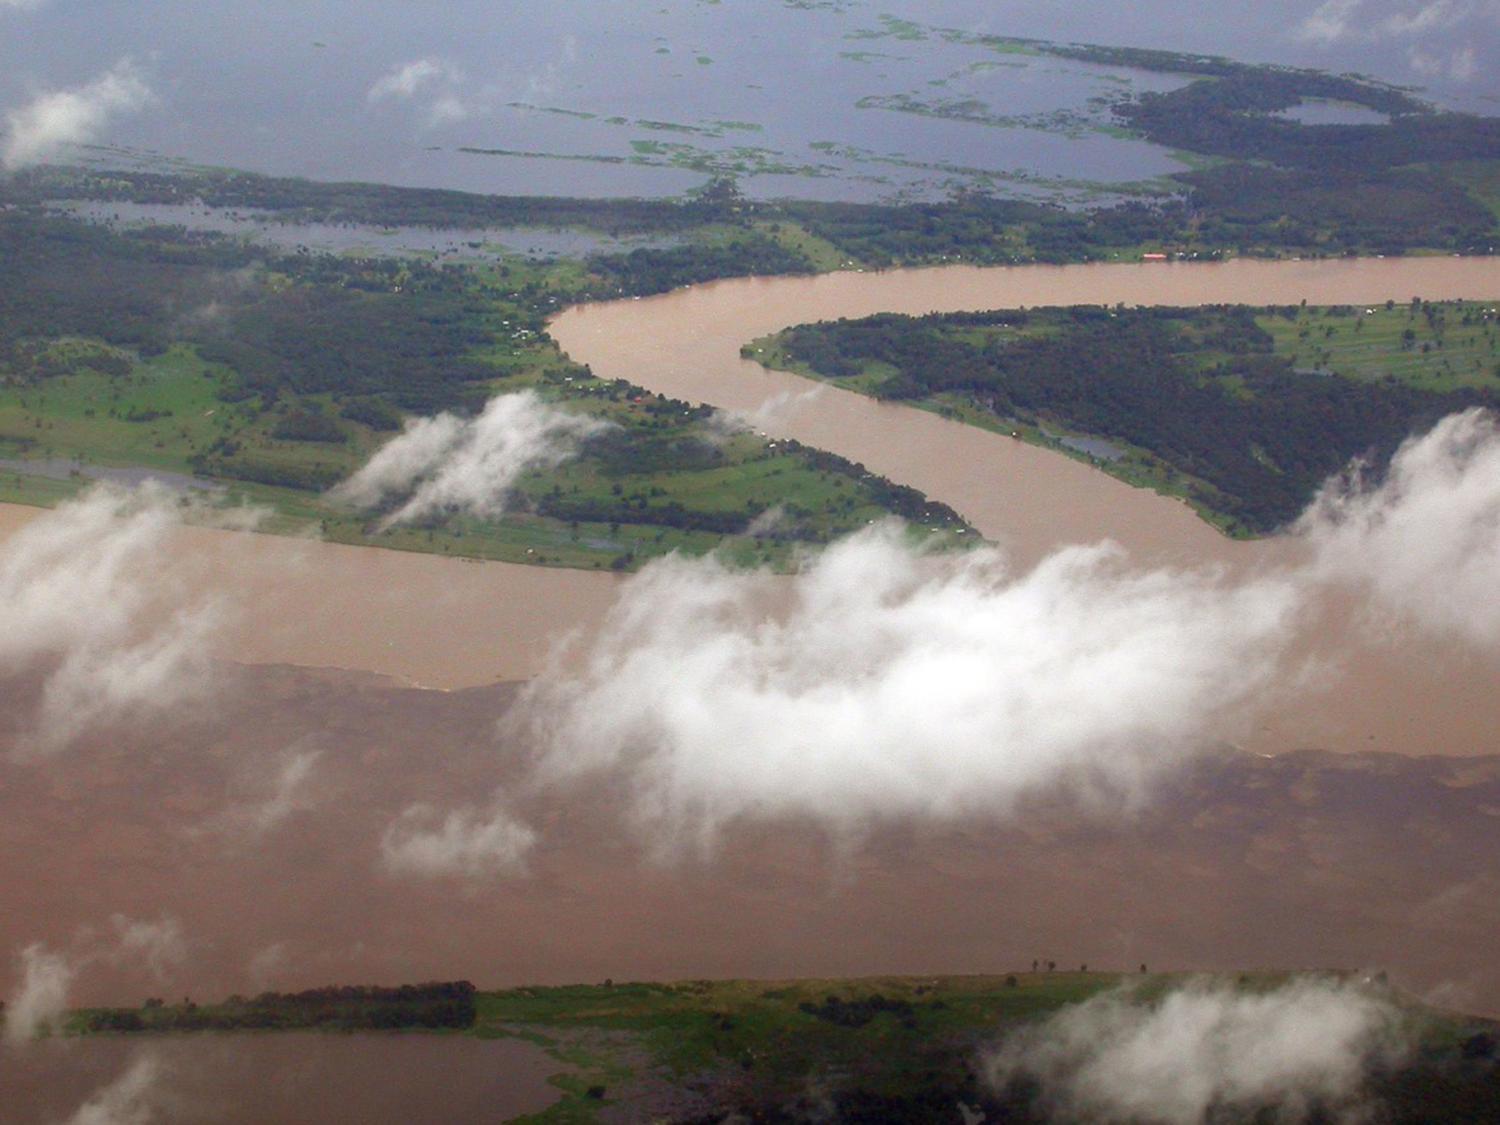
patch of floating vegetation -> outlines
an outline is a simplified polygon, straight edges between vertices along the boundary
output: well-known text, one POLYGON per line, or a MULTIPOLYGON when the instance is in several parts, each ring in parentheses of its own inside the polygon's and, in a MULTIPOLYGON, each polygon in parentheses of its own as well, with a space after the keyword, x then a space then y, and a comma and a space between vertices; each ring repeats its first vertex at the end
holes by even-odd
POLYGON ((995 113, 986 102, 976 98, 959 98, 924 100, 909 94, 868 95, 856 101, 856 107, 862 109, 876 109, 965 122, 996 128, 1029 129, 1056 134, 1075 139, 1104 131, 1107 123, 1085 111, 1063 109, 1042 113, 1018 115, 995 113))
POLYGON ((880 27, 860 29, 847 33, 844 38, 855 40, 870 40, 890 38, 906 41, 925 41, 929 37, 927 29, 919 23, 890 15, 884 14, 879 17, 880 27))
POLYGON ((839 56, 847 60, 862 64, 868 64, 878 61, 886 60, 897 61, 909 61, 912 56, 906 55, 900 55, 877 51, 867 50, 851 50, 839 52, 839 56))
POLYGON ((506 103, 509 108, 521 109, 533 112, 545 113, 569 117, 584 120, 593 120, 598 116, 591 112, 575 110, 562 107, 546 106, 518 101, 506 103))

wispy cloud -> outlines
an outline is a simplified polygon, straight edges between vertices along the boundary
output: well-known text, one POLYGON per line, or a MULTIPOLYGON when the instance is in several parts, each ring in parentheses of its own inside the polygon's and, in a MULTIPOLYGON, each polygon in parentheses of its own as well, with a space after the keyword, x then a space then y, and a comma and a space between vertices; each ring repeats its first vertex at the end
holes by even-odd
POLYGON ((132 490, 104 484, 36 519, 0 544, 0 671, 42 670, 46 678, 34 742, 37 749, 56 749, 102 721, 171 708, 201 693, 209 683, 208 641, 224 615, 223 605, 185 591, 191 563, 172 556, 171 537, 193 505, 164 488, 150 484, 132 490))
POLYGON ((492 398, 478 417, 466 420, 448 413, 408 422, 404 432, 384 445, 361 470, 331 491, 334 499, 370 510, 395 501, 396 507, 382 519, 382 528, 451 511, 490 518, 503 512, 518 477, 531 469, 555 466, 573 457, 583 439, 609 428, 605 422, 547 404, 531 390, 492 398))
POLYGON ((157 980, 165 980, 171 968, 186 956, 186 945, 179 921, 168 916, 157 920, 136 920, 117 914, 110 919, 110 934, 101 935, 88 928, 75 935, 72 951, 50 950, 44 943, 34 943, 22 949, 19 954, 20 982, 5 1006, 5 1038, 12 1043, 25 1042, 43 1030, 55 1029, 66 1010, 69 994, 78 975, 92 964, 102 962, 114 965, 133 962, 145 966, 157 980))
POLYGON ((66 953, 50 951, 44 944, 34 943, 21 950, 18 956, 20 979, 17 988, 5 1005, 5 1038, 12 1043, 23 1043, 42 1031, 55 1029, 67 1006, 67 1001, 77 970, 66 953))
POLYGON ((1446 417, 1429 432, 1405 443, 1395 455, 1383 480, 1372 484, 1360 470, 1327 484, 1296 529, 1316 551, 1314 574, 1319 580, 1349 583, 1368 593, 1379 605, 1425 628, 1451 632, 1481 646, 1500 646, 1500 444, 1500 429, 1493 414, 1477 409, 1446 417))
POLYGON ((670 847, 685 833, 708 843, 723 825, 748 817, 801 816, 847 826, 877 816, 996 814, 1056 784, 1131 799, 1160 770, 1191 752, 1241 701, 1267 687, 1298 600, 1294 584, 1276 578, 1233 586, 1213 571, 1141 571, 1110 546, 1064 549, 1026 574, 1013 574, 1000 551, 983 547, 958 558, 923 558, 893 525, 878 527, 833 546, 791 581, 733 571, 713 561, 670 558, 651 564, 626 586, 578 674, 553 673, 534 682, 520 712, 543 748, 540 773, 548 781, 604 769, 627 772, 641 823, 670 847), (790 609, 772 613, 777 598, 790 594, 790 609))
POLYGON ((166 1072, 161 1060, 154 1053, 142 1053, 135 1058, 119 1077, 92 1095, 68 1120, 67 1125, 147 1125, 164 1119, 161 1082, 166 1072))
POLYGON ((371 104, 392 101, 421 104, 424 108, 426 125, 436 127, 464 120, 477 112, 477 107, 466 95, 470 85, 464 71, 454 63, 438 57, 423 57, 394 67, 369 87, 366 97, 371 104))
POLYGON ((77 88, 43 93, 27 104, 7 113, 5 141, 0 151, 0 163, 12 171, 53 158, 67 145, 89 142, 101 135, 112 119, 120 115, 139 111, 155 102, 154 94, 136 64, 127 57, 91 83, 77 88))
POLYGON ((1445 79, 1462 83, 1470 81, 1479 73, 1479 61, 1474 45, 1467 44, 1448 50, 1430 50, 1415 46, 1409 48, 1407 54, 1408 62, 1414 72, 1427 79, 1445 79))
POLYGON ((1397 1060, 1404 1051, 1397 1010, 1384 993, 1352 983, 1319 979, 1298 979, 1266 992, 1241 992, 1221 983, 1193 982, 1156 999, 1121 990, 1064 1008, 1041 1024, 1013 1033, 986 1062, 986 1076, 993 1087, 1003 1089, 1022 1076, 1039 1082, 1045 1104, 1065 1119, 1193 1125, 1226 1114, 1238 1119, 1275 1106, 1277 1121, 1302 1121, 1316 1107, 1344 1121, 1353 1119, 1371 1063, 1397 1060))
POLYGON ((385 831, 381 844, 382 863, 389 873, 420 876, 453 876, 474 878, 525 873, 527 858, 536 843, 537 833, 498 803, 489 809, 466 808, 443 813, 427 805, 413 805, 385 831))
POLYGON ((312 807, 314 801, 309 792, 309 784, 323 752, 318 749, 293 747, 284 752, 268 768, 263 764, 256 766, 250 787, 259 795, 234 805, 211 818, 204 826, 205 831, 220 833, 240 843, 254 843, 298 812, 312 807))
POLYGON ((1481 33, 1490 37, 1500 25, 1500 0, 1349 0, 1325 0, 1297 25, 1293 35, 1302 41, 1321 46, 1333 46, 1346 43, 1411 42, 1407 58, 1414 71, 1428 78, 1443 77, 1458 81, 1471 80, 1479 66, 1472 39, 1481 33))

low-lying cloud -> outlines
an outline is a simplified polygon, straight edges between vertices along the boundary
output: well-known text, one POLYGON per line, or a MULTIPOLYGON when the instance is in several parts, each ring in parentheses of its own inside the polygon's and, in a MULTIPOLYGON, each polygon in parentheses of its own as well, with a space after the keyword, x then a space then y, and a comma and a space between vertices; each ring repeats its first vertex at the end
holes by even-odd
POLYGON ((736 820, 797 817, 844 831, 877 818, 1004 815, 1021 801, 1055 790, 1128 808, 1157 777, 1217 742, 1231 741, 1251 708, 1264 710, 1305 671, 1289 657, 1329 587, 1354 587, 1416 629, 1456 632, 1476 644, 1500 648, 1500 430, 1492 416, 1476 411, 1453 416, 1401 448, 1381 484, 1352 479, 1329 485, 1298 526, 1308 561, 1233 579, 1214 569, 1142 569, 1111 545, 1061 549, 1028 572, 1014 572, 995 547, 933 557, 911 547, 895 525, 877 526, 829 548, 790 578, 730 569, 714 559, 659 559, 628 582, 589 648, 535 680, 506 726, 535 740, 537 780, 544 785, 598 773, 616 776, 644 833, 663 851, 694 843, 705 847, 736 820))
POLYGON ((166 1068, 154 1053, 142 1053, 113 1081, 93 1094, 68 1120, 67 1125, 145 1125, 165 1119, 162 1086, 166 1068))
POLYGON ((1325 0, 1294 28, 1295 37, 1312 45, 1330 47, 1351 43, 1405 43, 1407 63, 1418 76, 1466 83, 1480 71, 1475 42, 1488 42, 1500 28, 1500 2, 1489 0, 1325 0))
POLYGON ((426 805, 413 805, 385 831, 381 843, 382 863, 390 874, 461 877, 510 876, 525 874, 527 858, 535 845, 538 834, 499 804, 489 809, 465 808, 444 813, 426 805))
POLYGON ((1397 1007, 1379 990, 1331 979, 1298 979, 1265 992, 1241 992, 1221 983, 1193 982, 1154 1000, 1124 989, 1064 1008, 1042 1023, 1010 1035, 985 1064, 986 1079, 998 1091, 1025 1077, 1039 1083, 1044 1102, 1064 1119, 1196 1125, 1216 1112, 1248 1117, 1261 1107, 1279 1107, 1278 1121, 1303 1121, 1314 1108, 1346 1120, 1354 1117, 1371 1064, 1394 1062, 1404 1051, 1397 1007))
POLYGON ((155 99, 153 92, 135 63, 127 57, 89 84, 76 88, 43 93, 24 105, 7 113, 4 144, 0 149, 0 163, 8 170, 13 171, 53 158, 67 145, 86 143, 100 136, 113 118, 147 108, 155 99))
POLYGON ((24 1043, 42 1031, 55 1031, 67 1008, 69 995, 76 978, 92 964, 103 962, 112 965, 131 963, 145 967, 156 980, 166 980, 171 968, 183 960, 187 951, 180 923, 170 916, 155 920, 136 920, 118 914, 111 917, 109 933, 101 934, 87 928, 76 934, 70 951, 49 949, 44 943, 33 943, 19 952, 20 981, 5 1006, 4 1034, 8 1042, 24 1043))
POLYGON ((832 546, 791 581, 731 570, 711 560, 664 559, 647 567, 624 590, 578 675, 543 676, 531 687, 525 710, 544 749, 539 769, 549 779, 623 767, 632 775, 637 810, 645 823, 709 840, 723 824, 751 816, 794 815, 850 823, 874 816, 1003 813, 1024 797, 1063 783, 1131 798, 1163 767, 1182 758, 1243 700, 1268 686, 1298 598, 1291 583, 1272 579, 1232 587, 1215 571, 1137 571, 1111 546, 1062 550, 1026 574, 1013 574, 999 550, 982 547, 959 557, 926 558, 909 548, 897 526, 887 524, 832 546), (785 612, 770 612, 782 595, 792 602, 785 612))
POLYGON ((367 100, 372 104, 390 101, 424 103, 426 125, 433 127, 460 122, 476 112, 463 93, 468 84, 464 71, 450 60, 429 56, 395 66, 371 85, 366 94, 367 100))
POLYGON ((225 615, 224 605, 188 592, 188 563, 174 558, 171 538, 194 505, 161 486, 149 483, 133 489, 104 484, 40 516, 0 544, 0 674, 42 670, 45 680, 33 744, 42 751, 62 747, 87 729, 107 721, 170 709, 204 692, 210 681, 208 642, 225 615))
POLYGON ((231 806, 209 820, 204 828, 243 843, 257 842, 296 813, 312 807, 313 799, 309 792, 309 784, 323 751, 305 747, 293 747, 284 752, 270 768, 256 767, 257 776, 252 786, 260 795, 231 806))
POLYGON ((19 952, 20 983, 5 1005, 5 1038, 11 1043, 22 1043, 44 1030, 55 1030, 58 1021, 66 1010, 67 1001, 77 970, 66 953, 49 951, 43 943, 33 943, 19 952))
POLYGON ((1305 41, 1321 44, 1416 37, 1482 20, 1500 23, 1500 6, 1491 0, 1374 0, 1326 0, 1297 25, 1295 35, 1305 41))
POLYGON ((1428 629, 1456 634, 1479 646, 1500 646, 1500 428, 1493 414, 1477 409, 1446 417, 1425 435, 1407 441, 1395 455, 1383 480, 1372 484, 1359 471, 1327 484, 1296 529, 1315 550, 1314 574, 1320 580, 1347 583, 1367 593, 1375 603, 1428 629))
POLYGON ((403 433, 387 442, 358 472, 331 491, 333 498, 360 508, 373 509, 393 503, 397 506, 381 520, 381 528, 451 512, 491 518, 504 511, 514 483, 528 470, 556 466, 576 455, 581 441, 608 428, 608 423, 550 405, 530 390, 492 398, 479 416, 467 420, 446 412, 430 418, 409 420, 403 433))

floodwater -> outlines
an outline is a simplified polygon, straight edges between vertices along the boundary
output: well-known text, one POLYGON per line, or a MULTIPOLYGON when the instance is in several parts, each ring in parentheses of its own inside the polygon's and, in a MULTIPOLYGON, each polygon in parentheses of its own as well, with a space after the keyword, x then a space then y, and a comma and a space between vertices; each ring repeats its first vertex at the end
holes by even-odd
MULTIPOLYGON (((72 1003, 137 1005, 147 996, 210 998, 329 985, 468 978, 482 987, 595 981, 806 977, 1011 971, 1037 957, 1104 968, 1235 969, 1250 965, 1388 967, 1399 982, 1421 990, 1448 983, 1453 1006, 1500 1012, 1500 965, 1485 955, 1500 922, 1494 858, 1500 850, 1500 758, 1423 760, 1391 755, 1207 755, 1164 780, 1136 812, 1118 815, 1037 793, 1009 816, 871 823, 857 840, 835 847, 817 825, 795 817, 730 826, 711 857, 694 851, 653 862, 654 824, 634 818, 629 779, 611 776, 551 786, 531 785, 526 750, 495 729, 516 691, 504 686, 447 693, 406 689, 361 676, 250 666, 231 677, 209 715, 99 729, 45 760, 0 756, 0 995, 13 998, 20 971, 13 952, 39 941, 77 966, 72 1003), (471 877, 389 872, 381 864, 383 834, 411 803, 484 812, 498 787, 511 813, 539 834, 524 870, 484 869, 471 877), (178 920, 185 956, 156 966, 119 948, 113 914, 141 921, 178 920), (269 816, 279 774, 290 753, 317 754, 301 785, 269 816)), ((34 706, 37 685, 0 680, 0 730, 34 706)))
POLYGON ((756 4, 663 0, 621 16, 620 5, 451 0, 438 19, 408 5, 267 0, 248 14, 237 6, 154 0, 151 19, 141 21, 137 5, 107 0, 80 21, 66 4, 7 4, 0 48, 0 111, 16 111, 45 91, 82 88, 128 58, 155 95, 148 104, 113 114, 93 139, 112 147, 72 150, 79 159, 117 165, 129 156, 155 168, 181 161, 279 174, 511 194, 677 196, 719 173, 735 174, 749 195, 852 199, 945 195, 951 186, 990 186, 1015 194, 1066 195, 1065 180, 1133 181, 1180 169, 1166 149, 1097 132, 1102 100, 1176 86, 1181 78, 989 49, 972 36, 990 34, 1215 53, 1416 83, 1441 104, 1492 113, 1497 89, 1492 67, 1474 67, 1473 46, 1494 31, 1477 6, 1401 36, 1299 34, 1313 7, 1304 0, 1270 0, 1252 5, 990 3, 986 0, 801 0, 756 4))
POLYGON ((545 1079, 562 1068, 534 1045, 513 1039, 484 1041, 444 1035, 398 1034, 202 1034, 143 1039, 120 1036, 48 1041, 0 1050, 0 1116, 13 1125, 82 1121, 170 1121, 179 1125, 333 1125, 408 1125, 411 1121, 498 1122, 546 1108, 558 1095, 545 1079), (134 1091, 134 1099, 83 1119, 72 1117, 85 1102, 100 1101, 108 1088, 134 1091))
MULTIPOLYGON (((599 621, 614 598, 620 577, 600 572, 534 567, 201 528, 179 530, 180 547, 174 554, 193 558, 199 565, 184 568, 185 599, 200 593, 222 599, 226 616, 213 655, 233 662, 345 668, 395 677, 415 686, 447 689, 523 679, 537 673, 553 641, 599 621)), ((0 541, 44 514, 42 509, 0 503, 0 541)))

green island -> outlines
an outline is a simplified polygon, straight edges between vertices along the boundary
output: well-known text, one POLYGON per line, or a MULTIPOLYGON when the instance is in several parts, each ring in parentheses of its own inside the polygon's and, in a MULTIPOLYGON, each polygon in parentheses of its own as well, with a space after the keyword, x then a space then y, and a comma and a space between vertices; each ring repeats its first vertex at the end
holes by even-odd
MULTIPOLYGON (((338 1032, 412 1030, 530 1041, 556 1059, 559 1101, 527 1122, 589 1122, 615 1110, 640 1119, 721 1120, 727 1113, 758 1121, 809 1120, 821 1106, 832 1120, 898 1122, 949 1120, 959 1103, 991 1120, 1046 1121, 1054 1119, 1040 1083, 1023 1079, 998 1088, 984 1079, 985 1061, 1008 1037, 1066 1008, 1119 989, 1129 1005, 1154 1006, 1184 987, 1215 988, 1228 995, 1255 995, 1296 983, 1365 990, 1394 1013, 1396 1029, 1409 1048, 1398 1060, 1370 1064, 1365 1095, 1386 1121, 1489 1120, 1500 1110, 1500 1070, 1495 1022, 1429 1008, 1374 979, 1347 973, 1246 973, 1217 976, 1076 971, 1041 962, 1034 971, 984 976, 892 977, 832 980, 629 983, 478 990, 466 981, 391 988, 339 987, 229 999, 219 1004, 169 1003, 153 997, 138 1008, 82 1008, 67 1015, 61 1034, 76 1036, 313 1029, 338 1032)), ((1255 1120, 1276 1118, 1276 1105, 1266 1105, 1255 1120)))
MULTIPOLYGON (((143 469, 178 475, 273 511, 268 530, 316 530, 329 540, 555 565, 628 569, 659 553, 720 550, 741 562, 791 566, 799 551, 892 513, 945 540, 969 530, 955 512, 831 455, 729 429, 700 405, 666 401, 568 362, 545 333, 547 318, 570 303, 652 294, 713 279, 954 262, 989 264, 1190 258, 1492 252, 1500 240, 1500 119, 1433 110, 1406 91, 1362 78, 1164 52, 975 38, 998 54, 1049 54, 1094 65, 1178 74, 1188 80, 1170 93, 1122 93, 1105 107, 1116 130, 1190 154, 1196 166, 1156 193, 1074 208, 968 191, 934 202, 876 204, 750 199, 725 175, 681 199, 569 199, 328 183, 181 165, 158 171, 40 166, 0 179, 0 499, 52 505, 98 478, 143 469), (521 390, 611 424, 572 460, 519 478, 503 517, 440 516, 392 528, 325 495, 411 420, 444 412, 473 416, 491 396, 521 390), (315 253, 157 222, 94 225, 62 210, 77 203, 193 206, 272 223, 465 232, 461 251, 315 253), (539 258, 504 251, 486 232, 561 230, 589 239, 644 239, 650 244, 539 258), (1281 115, 1308 100, 1334 100, 1384 115, 1384 124, 1308 125, 1281 115)), ((1182 494, 1232 534, 1263 534, 1293 517, 1315 483, 1359 452, 1380 455, 1443 410, 1495 400, 1494 321, 1481 308, 1424 305, 1391 309, 1031 313, 1024 328, 1012 317, 799 330, 753 355, 1094 456, 1124 478, 1182 494), (1047 373, 1083 360, 1096 377, 1047 373), (917 353, 936 346, 952 371, 917 353)), ((881 36, 964 35, 890 21, 881 36)))
POLYGON ((970 423, 1060 449, 1129 481, 1187 498, 1203 515, 1233 535, 1267 534, 1298 516, 1323 481, 1360 456, 1379 469, 1403 439, 1451 412, 1473 406, 1500 406, 1500 313, 1495 302, 1413 301, 1378 306, 1143 308, 1081 306, 910 317, 898 314, 797 326, 743 346, 745 357, 886 399, 903 400, 970 423))

